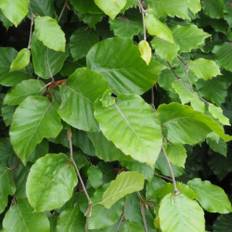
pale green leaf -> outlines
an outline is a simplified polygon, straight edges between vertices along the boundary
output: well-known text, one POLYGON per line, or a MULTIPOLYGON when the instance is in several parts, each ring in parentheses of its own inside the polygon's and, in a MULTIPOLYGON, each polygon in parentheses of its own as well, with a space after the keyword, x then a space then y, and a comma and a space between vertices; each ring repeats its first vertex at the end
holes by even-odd
POLYGON ((29 0, 13 0, 15 1, 9 0, 1 0, 0 3, 0 8, 2 12, 8 20, 12 23, 17 27, 25 17, 28 13, 29 4, 29 0))
POLYGON ((232 212, 232 207, 228 197, 222 188, 216 185, 212 184, 208 181, 203 181, 198 178, 196 178, 188 182, 188 184, 196 193, 197 199, 203 208, 207 211, 212 213, 216 213, 225 214, 231 212, 232 212))
POLYGON ((210 60, 202 58, 198 58, 198 59, 191 61, 190 60, 189 66, 190 70, 195 74, 197 78, 207 80, 212 79, 212 78, 217 76, 221 74, 219 66, 212 60, 210 60))
POLYGON ((62 30, 56 20, 48 16, 37 16, 35 19, 35 34, 39 41, 41 41, 44 45, 45 46, 53 50, 63 52, 65 51, 65 45, 66 41, 64 32, 62 30))
POLYGON ((62 125, 53 105, 46 97, 40 96, 29 96, 19 105, 14 114, 13 119, 10 130, 10 136, 11 142, 15 151, 18 156, 25 164, 28 160, 29 156, 34 150, 39 143, 45 138, 54 138, 58 135, 62 128, 62 125))
POLYGON ((14 87, 6 94, 3 102, 7 105, 17 105, 21 103, 26 97, 33 95, 39 95, 43 93, 43 91, 44 85, 42 81, 34 79, 28 79, 30 80, 25 80, 21 82, 14 87))
POLYGON ((168 42, 173 43, 174 43, 174 41, 173 37, 172 32, 168 27, 167 25, 163 23, 152 15, 153 14, 147 14, 145 18, 145 22, 147 30, 150 35, 155 36, 168 42))
POLYGON ((63 66, 64 62, 67 57, 67 54, 63 52, 57 52, 48 48, 34 36, 33 35, 32 42, 32 49, 31 47, 32 53, 32 59, 34 71, 38 76, 43 78, 46 79, 51 78, 61 70, 63 66))
POLYGON ((181 194, 176 196, 172 194, 167 194, 162 200, 160 206, 158 215, 160 221, 160 225, 162 232, 181 232, 185 231, 192 232, 205 232, 205 226, 204 213, 203 211, 196 201, 190 199, 181 194))
POLYGON ((153 62, 148 66, 143 60, 140 55, 138 48, 132 41, 120 38, 111 38, 102 41, 93 46, 90 50, 87 56, 87 65, 93 70, 99 72, 104 75, 113 91, 118 94, 123 93, 127 94, 132 93, 142 94, 153 86, 158 77, 157 68, 153 62))
POLYGON ((119 200, 129 194, 140 191, 143 189, 144 185, 144 176, 138 172, 134 172, 130 171, 132 172, 123 172, 118 175, 115 180, 112 181, 109 186, 106 190, 103 195, 102 200, 103 201, 99 202, 107 208, 110 208, 119 200))
POLYGON ((123 9, 126 5, 127 4, 127 0, 116 0, 118 1, 112 0, 94 0, 95 4, 107 15, 112 19, 114 19, 123 9))
POLYGON ((47 217, 44 213, 38 213, 33 210, 28 203, 27 200, 23 199, 25 200, 17 200, 17 202, 9 208, 3 220, 3 228, 8 232, 27 232, 31 231, 36 232, 50 232, 50 225, 49 221, 47 217))
POLYGON ((104 78, 99 74, 86 68, 80 68, 75 71, 68 79, 65 85, 62 86, 61 91, 61 95, 62 101, 58 111, 62 119, 69 124, 75 128, 87 131, 98 131, 98 126, 93 114, 93 104, 96 100, 99 97, 103 94, 108 87, 108 85, 104 78))
POLYGON ((58 154, 48 154, 37 160, 32 166, 29 173, 26 184, 26 192, 28 200, 30 204, 35 210, 40 212, 44 211, 48 211, 62 207, 73 195, 73 190, 77 183, 78 182, 75 170, 70 160, 65 154, 60 153, 58 154))
POLYGON ((150 62, 152 57, 152 52, 151 48, 149 44, 146 40, 143 40, 139 42, 138 46, 141 56, 146 63, 148 66, 150 62))
POLYGON ((226 141, 231 139, 231 136, 225 134, 222 126, 210 117, 200 112, 194 111, 191 107, 183 105, 176 103, 171 103, 167 105, 165 103, 158 108, 159 118, 166 132, 166 135, 169 141, 173 143, 188 144, 192 145, 200 142, 205 139, 210 132, 214 132, 226 141))
POLYGON ((180 47, 180 51, 183 52, 190 52, 191 50, 199 48, 203 46, 205 42, 205 39, 209 37, 210 35, 199 28, 194 24, 190 24, 186 25, 179 25, 173 28, 173 35, 176 42, 180 47))
POLYGON ((8 203, 8 196, 14 194, 16 189, 15 186, 12 174, 12 171, 7 167, 0 165, 0 213, 2 213, 5 209, 8 203))
POLYGON ((28 65, 30 61, 30 51, 28 49, 24 48, 19 51, 17 55, 12 62, 10 67, 10 71, 16 71, 21 70, 28 66, 28 65))
POLYGON ((143 101, 143 99, 138 96, 134 95, 127 96, 119 96, 114 104, 107 106, 102 105, 100 101, 96 104, 95 109, 95 116, 100 126, 101 130, 108 140, 112 141, 124 154, 129 155, 134 159, 141 162, 144 162, 152 166, 155 162, 158 157, 160 150, 161 150, 162 138, 160 125, 151 107, 143 101))

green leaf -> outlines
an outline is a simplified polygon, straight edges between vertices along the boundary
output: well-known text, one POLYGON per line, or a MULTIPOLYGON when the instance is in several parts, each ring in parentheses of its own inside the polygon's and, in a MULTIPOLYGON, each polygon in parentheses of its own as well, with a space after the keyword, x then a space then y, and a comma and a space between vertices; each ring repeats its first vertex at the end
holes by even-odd
POLYGON ((41 213, 37 213, 33 211, 33 210, 28 203, 27 200, 17 200, 17 203, 16 203, 10 207, 5 216, 3 222, 3 228, 8 232, 24 232, 28 231, 39 232, 50 232, 50 226, 49 221, 45 214, 41 213))
POLYGON ((200 142, 205 139, 207 135, 211 132, 215 132, 217 134, 226 141, 230 140, 230 136, 226 135, 222 126, 210 117, 200 112, 194 111, 191 107, 182 105, 177 103, 171 103, 167 105, 165 103, 158 108, 159 118, 163 126, 166 131, 168 140, 173 143, 182 144, 188 144, 192 145, 200 142))
POLYGON ((30 0, 30 8, 34 15, 47 16, 53 17, 55 14, 54 0, 30 0))
POLYGON ((32 59, 34 71, 38 76, 43 78, 46 79, 51 78, 61 70, 65 61, 67 57, 67 54, 62 52, 57 52, 48 48, 34 36, 33 35, 32 42, 32 59))
POLYGON ((73 33, 70 38, 70 51, 74 61, 78 60, 85 57, 89 50, 98 40, 98 36, 94 31, 85 29, 86 28, 80 28, 73 33))
POLYGON ((28 200, 30 204, 36 211, 40 212, 44 211, 48 211, 62 207, 72 196, 74 187, 76 186, 78 182, 74 167, 69 159, 65 154, 60 153, 58 154, 48 154, 39 159, 33 164, 31 168, 27 179, 26 188, 26 192, 28 200))
POLYGON ((212 213, 216 213, 225 214, 231 212, 232 212, 232 207, 230 202, 226 194, 223 189, 216 185, 211 184, 209 181, 203 181, 198 178, 196 178, 188 182, 188 185, 195 191, 197 195, 197 199, 203 208, 207 211, 212 213))
POLYGON ((96 189, 102 185, 103 183, 103 174, 101 170, 97 167, 93 166, 90 166, 88 169, 87 173, 88 175, 88 181, 91 186, 96 189))
POLYGON ((62 119, 69 124, 74 127, 86 131, 98 131, 98 126, 93 114, 93 104, 96 100, 98 98, 103 94, 108 87, 107 83, 101 75, 86 68, 80 68, 75 71, 68 79, 67 83, 61 88, 61 95, 62 101, 58 112, 62 119))
POLYGON ((207 138, 207 143, 214 152, 215 150, 215 152, 220 154, 226 157, 227 155, 227 144, 214 133, 211 133, 207 138))
POLYGON ((166 24, 163 23, 152 15, 153 14, 147 14, 145 17, 145 22, 148 33, 153 36, 157 36, 159 38, 171 43, 174 43, 174 39, 171 31, 166 24))
POLYGON ((59 215, 57 220, 56 231, 57 232, 71 232, 84 231, 84 227, 85 223, 84 217, 81 213, 79 208, 77 204, 73 204, 75 205, 68 206, 63 209, 59 215))
POLYGON ((172 62, 177 56, 179 50, 179 46, 177 44, 168 42, 164 40, 157 38, 153 38, 153 40, 151 42, 152 47, 155 49, 156 54, 162 58, 163 59, 169 61, 167 62, 172 62))
POLYGON ((227 42, 221 45, 218 45, 214 47, 213 52, 215 54, 216 58, 221 67, 222 66, 225 70, 232 71, 232 45, 229 43, 227 42))
POLYGON ((227 214, 229 215, 222 215, 218 216, 218 217, 213 225, 213 232, 225 232, 230 231, 230 230, 232 226, 232 214, 227 214))
POLYGON ((42 81, 34 79, 28 79, 30 80, 25 80, 21 82, 11 89, 5 96, 4 100, 4 104, 9 105, 19 105, 23 100, 29 96, 34 95, 38 95, 42 94, 44 85, 42 81))
POLYGON ((55 109, 51 102, 48 101, 46 97, 40 96, 29 96, 19 105, 15 112, 11 126, 10 131, 10 136, 11 142, 16 153, 25 165, 29 157, 29 156, 40 142, 45 138, 54 138, 58 135, 62 128, 62 125, 59 117, 55 110, 55 109))
POLYGON ((129 40, 118 38, 111 38, 102 41, 93 46, 90 50, 87 56, 87 63, 90 68, 100 73, 105 76, 110 85, 114 92, 118 94, 123 93, 133 93, 142 94, 153 86, 157 78, 157 72, 155 66, 151 63, 148 67, 141 57, 138 48, 129 40))
POLYGON ((109 186, 106 190, 103 195, 102 200, 100 203, 101 204, 106 208, 110 208, 119 200, 129 194, 140 191, 143 189, 144 185, 144 176, 141 174, 137 172, 121 172, 116 178, 116 179, 111 182, 109 186))
POLYGON ((127 4, 127 0, 116 0, 118 1, 112 0, 94 0, 95 4, 107 15, 112 19, 114 19, 122 10, 126 5, 127 4))
POLYGON ((203 46, 205 42, 205 39, 209 37, 210 35, 199 28, 197 26, 193 24, 190 24, 186 25, 182 25, 184 26, 179 25, 174 28, 173 31, 173 35, 176 42, 180 47, 180 51, 183 52, 190 52, 191 50, 199 48, 203 46))
POLYGON ((205 232, 205 226, 204 213, 203 211, 196 201, 190 199, 181 194, 181 195, 174 196, 173 194, 167 194, 162 200, 160 205, 159 214, 160 225, 162 232, 181 232, 185 231, 192 232, 205 232))
POLYGON ((151 48, 149 44, 146 40, 143 40, 139 42, 138 47, 142 58, 146 63, 148 66, 151 61, 152 57, 152 52, 151 48))
POLYGON ((4 166, 0 165, 0 213, 2 213, 5 209, 8 203, 8 196, 14 194, 16 190, 15 185, 13 180, 12 171, 8 168, 4 166))
POLYGON ((123 224, 122 228, 122 232, 142 232, 144 231, 144 227, 140 224, 133 222, 127 222, 123 224))
POLYGON ((17 27, 28 13, 29 4, 29 0, 13 0, 15 1, 7 0, 1 0, 0 3, 0 8, 2 12, 8 20, 12 23, 17 27))
POLYGON ((24 48, 19 51, 17 55, 12 62, 10 67, 10 71, 16 71, 21 70, 28 66, 28 65, 30 61, 30 51, 26 48, 24 48))
MULTIPOLYGON (((0 50, 0 73, 1 75, 5 73, 10 71, 10 66, 12 62, 16 56, 17 55, 17 51, 13 48, 9 47, 1 47, 0 50)), ((1 81, 1 77, 0 79, 1 81)))
POLYGON ((151 107, 144 102, 143 99, 138 96, 134 95, 127 96, 120 96, 117 98, 115 103, 109 106, 104 106, 100 101, 96 104, 95 111, 95 116, 99 124, 101 130, 108 140, 112 141, 124 154, 129 155, 134 159, 141 162, 144 162, 152 166, 155 162, 158 157, 159 153, 161 149, 162 141, 161 129, 159 124, 151 107))
POLYGON ((64 32, 62 30, 56 20, 48 16, 37 16, 35 19, 35 34, 38 40, 42 42, 44 45, 45 46, 53 50, 60 52, 65 52, 65 42, 66 44, 65 36, 64 32))
POLYGON ((205 14, 212 18, 217 18, 215 19, 223 18, 224 12, 224 1, 222 0, 203 0, 203 9, 205 14))
POLYGON ((208 80, 221 74, 219 66, 213 60, 203 59, 205 58, 200 58, 192 61, 190 61, 189 66, 190 70, 200 79, 208 80))

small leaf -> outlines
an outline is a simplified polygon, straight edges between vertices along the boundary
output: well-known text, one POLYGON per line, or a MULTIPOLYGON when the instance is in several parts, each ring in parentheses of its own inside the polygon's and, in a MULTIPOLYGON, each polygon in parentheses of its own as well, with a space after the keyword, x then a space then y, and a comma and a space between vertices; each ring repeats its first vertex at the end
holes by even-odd
POLYGON ((16 71, 21 70, 28 66, 28 65, 30 61, 30 51, 28 49, 24 48, 25 49, 20 50, 17 55, 12 62, 10 67, 10 71, 16 71))
POLYGON ((28 231, 39 232, 50 232, 50 224, 48 219, 45 214, 41 213, 36 213, 30 206, 27 201, 28 200, 17 200, 17 202, 9 208, 3 220, 3 227, 4 231, 11 232, 24 232, 28 231))
POLYGON ((112 19, 114 19, 123 9, 126 5, 127 4, 127 0, 116 0, 118 1, 112 0, 94 0, 95 4, 107 15, 112 19))
POLYGON ((101 130, 108 140, 112 141, 125 155, 130 155, 134 159, 140 162, 144 162, 151 166, 153 166, 157 159, 161 149, 162 141, 161 129, 158 121, 152 109, 149 105, 145 103, 141 97, 134 95, 124 95, 118 97, 115 104, 107 107, 103 106, 100 102, 97 102, 95 108, 95 116, 99 124, 101 130))
POLYGON ((218 186, 212 184, 208 181, 203 181, 198 178, 196 178, 188 182, 188 185, 195 191, 197 195, 197 199, 203 208, 207 211, 212 213, 216 213, 225 214, 231 212, 232 212, 232 207, 230 202, 226 194, 223 189, 218 186))
POLYGON ((13 0, 15 1, 9 0, 1 0, 0 3, 0 8, 2 12, 8 20, 12 23, 17 27, 28 13, 29 4, 29 0, 13 0))
POLYGON ((58 135, 62 128, 62 123, 61 125, 60 119, 53 106, 51 102, 48 101, 46 97, 40 96, 29 96, 19 105, 14 114, 13 119, 10 130, 10 137, 12 145, 16 153, 25 165, 29 157, 39 143, 45 138, 54 138, 58 135))
POLYGON ((203 58, 200 58, 192 61, 190 61, 189 66, 190 70, 200 79, 208 80, 221 74, 219 66, 212 60, 208 60, 203 58))
POLYGON ((103 195, 102 200, 103 201, 99 202, 107 208, 111 208, 113 204, 114 204, 119 200, 129 194, 140 191, 143 189, 144 185, 144 179, 143 175, 137 172, 121 172, 116 178, 116 179, 111 182, 109 186, 106 190, 103 195))
POLYGON ((151 48, 149 44, 146 40, 141 40, 143 41, 140 41, 138 45, 141 56, 146 63, 148 66, 150 62, 152 57, 152 52, 151 48))
POLYGON ((88 181, 91 186, 96 189, 102 185, 103 183, 103 174, 101 170, 97 167, 93 166, 90 166, 88 169, 87 173, 88 175, 88 181))
POLYGON ((202 5, 203 3, 203 9, 205 14, 212 18, 217 18, 215 19, 223 18, 224 14, 224 1, 222 0, 203 0, 202 5))
POLYGON ((149 34, 153 36, 157 36, 159 38, 171 43, 174 43, 174 39, 171 31, 166 24, 163 23, 156 18, 152 15, 151 14, 147 14, 145 18, 145 22, 146 26, 147 29, 149 34))
POLYGON ((44 211, 48 211, 62 207, 72 196, 74 188, 78 182, 75 170, 71 163, 71 162, 65 154, 59 153, 61 154, 48 154, 37 160, 32 166, 29 173, 26 184, 26 192, 28 200, 30 204, 36 211, 40 212, 44 211))
POLYGON ((65 52, 65 42, 66 42, 64 33, 58 24, 56 20, 48 16, 37 16, 35 19, 35 34, 39 41, 41 41, 44 45, 45 46, 51 49, 56 51, 65 52))
POLYGON ((161 230, 164 232, 181 232, 185 231, 192 232, 205 232, 205 227, 204 212, 201 208, 196 201, 190 199, 181 194, 181 195, 174 196, 171 192, 163 198, 161 202, 158 215, 159 217, 161 230))

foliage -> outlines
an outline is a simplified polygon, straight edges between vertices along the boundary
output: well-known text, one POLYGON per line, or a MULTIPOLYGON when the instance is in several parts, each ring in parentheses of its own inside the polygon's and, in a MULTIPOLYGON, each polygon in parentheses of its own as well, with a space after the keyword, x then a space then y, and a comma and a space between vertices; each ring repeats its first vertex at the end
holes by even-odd
POLYGON ((68 232, 81 231, 104 232, 114 231, 121 232, 202 232, 207 231, 228 232, 232 229, 231 215, 232 211, 231 198, 232 155, 230 151, 232 110, 231 103, 232 41, 232 5, 230 0, 51 0, 0 0, 0 7, 0 90, 0 208, 2 232, 22 232, 26 231, 45 232, 68 232))

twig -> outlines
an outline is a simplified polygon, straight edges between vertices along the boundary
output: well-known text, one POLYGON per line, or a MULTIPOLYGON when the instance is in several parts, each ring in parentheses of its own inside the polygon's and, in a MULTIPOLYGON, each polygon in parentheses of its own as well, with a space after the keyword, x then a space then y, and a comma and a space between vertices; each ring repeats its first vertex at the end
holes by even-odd
POLYGON ((67 0, 65 0, 64 4, 58 17, 58 21, 60 21, 62 17, 64 12, 68 5, 67 0))
POLYGON ((166 176, 156 173, 153 174, 158 177, 159 177, 168 181, 171 181, 172 183, 172 178, 166 176))
POLYGON ((172 180, 174 190, 174 194, 176 195, 179 194, 179 190, 178 190, 176 181, 173 168, 171 163, 167 155, 164 147, 162 147, 163 154, 165 158, 168 165, 168 167, 172 180))
MULTIPOLYGON (((87 221, 89 217, 91 217, 92 210, 93 204, 93 203, 88 193, 83 180, 80 173, 78 168, 74 159, 73 153, 72 136, 72 130, 70 129, 68 129, 67 133, 67 137, 69 145, 70 153, 70 159, 73 164, 74 167, 79 179, 83 190, 86 197, 88 201, 88 207, 85 213, 85 216, 88 218, 86 219, 87 221)), ((87 225, 85 228, 86 231, 88 231, 87 225)))
POLYGON ((146 205, 145 201, 139 192, 137 194, 139 198, 140 202, 140 210, 143 222, 144 227, 144 231, 147 232, 149 232, 148 228, 147 221, 145 213, 145 207, 143 206, 147 206, 146 205))
POLYGON ((124 213, 124 206, 123 208, 118 224, 116 230, 116 232, 119 232, 122 224, 124 220, 125 214, 124 216, 125 211, 124 213))
POLYGON ((31 17, 30 30, 29 34, 28 47, 26 48, 31 49, 32 34, 33 30, 34 20, 34 16, 32 13, 31 17))
POLYGON ((144 39, 146 42, 147 38, 146 27, 145 20, 146 10, 145 10, 141 1, 142 0, 138 0, 138 4, 139 8, 140 11, 142 16, 143 30, 144 39))

